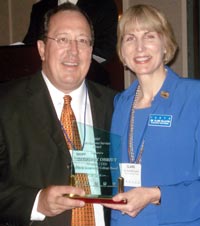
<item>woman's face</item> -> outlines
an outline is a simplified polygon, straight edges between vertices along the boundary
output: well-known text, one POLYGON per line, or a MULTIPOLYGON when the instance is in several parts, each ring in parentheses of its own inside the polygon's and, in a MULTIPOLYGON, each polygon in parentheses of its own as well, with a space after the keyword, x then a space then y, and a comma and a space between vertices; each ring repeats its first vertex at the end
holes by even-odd
POLYGON ((164 65, 163 60, 165 52, 165 47, 164 42, 160 35, 156 32, 154 31, 142 30, 138 28, 136 29, 131 29, 131 26, 130 29, 128 29, 123 37, 121 48, 121 54, 125 64, 138 76, 143 75, 147 75, 154 74, 159 71, 163 69, 164 65))

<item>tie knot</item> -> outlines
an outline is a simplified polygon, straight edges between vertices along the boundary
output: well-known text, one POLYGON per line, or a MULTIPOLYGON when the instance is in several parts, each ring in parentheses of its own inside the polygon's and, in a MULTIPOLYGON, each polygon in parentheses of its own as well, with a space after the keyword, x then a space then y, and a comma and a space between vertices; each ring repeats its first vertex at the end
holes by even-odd
POLYGON ((72 98, 70 95, 65 95, 64 98, 64 104, 69 105, 70 105, 72 98))

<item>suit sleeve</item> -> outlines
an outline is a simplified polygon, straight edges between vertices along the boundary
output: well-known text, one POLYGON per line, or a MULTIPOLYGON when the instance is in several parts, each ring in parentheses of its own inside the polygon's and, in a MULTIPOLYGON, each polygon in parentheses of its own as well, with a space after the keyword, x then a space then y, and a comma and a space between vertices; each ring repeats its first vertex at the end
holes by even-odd
POLYGON ((30 216, 34 201, 38 191, 38 189, 36 189, 16 184, 15 181, 13 172, 14 168, 11 164, 10 160, 9 159, 9 155, 7 150, 5 141, 2 130, 0 130, 0 222, 19 222, 23 224, 21 225, 29 225, 30 220, 30 216))

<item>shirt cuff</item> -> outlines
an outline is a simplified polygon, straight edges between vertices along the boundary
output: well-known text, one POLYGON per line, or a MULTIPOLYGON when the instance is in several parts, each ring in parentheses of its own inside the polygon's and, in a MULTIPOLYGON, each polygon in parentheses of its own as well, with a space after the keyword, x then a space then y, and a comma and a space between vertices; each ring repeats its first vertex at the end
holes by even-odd
POLYGON ((44 215, 37 211, 37 210, 38 205, 39 197, 41 190, 40 190, 37 195, 32 209, 31 216, 31 221, 43 221, 45 219, 45 215, 44 215))

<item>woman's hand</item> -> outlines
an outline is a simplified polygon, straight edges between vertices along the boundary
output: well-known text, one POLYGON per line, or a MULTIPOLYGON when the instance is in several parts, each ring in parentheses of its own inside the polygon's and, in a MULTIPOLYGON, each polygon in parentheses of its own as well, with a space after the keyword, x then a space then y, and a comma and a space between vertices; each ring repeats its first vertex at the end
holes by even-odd
POLYGON ((160 199, 161 197, 161 193, 159 188, 157 187, 150 188, 144 187, 138 187, 140 188, 135 188, 127 192, 117 194, 117 195, 113 197, 113 200, 116 201, 127 200, 127 204, 102 204, 105 206, 113 209, 120 210, 123 214, 127 214, 132 217, 134 217, 144 208, 149 204, 151 203, 154 204, 159 204, 160 199))

